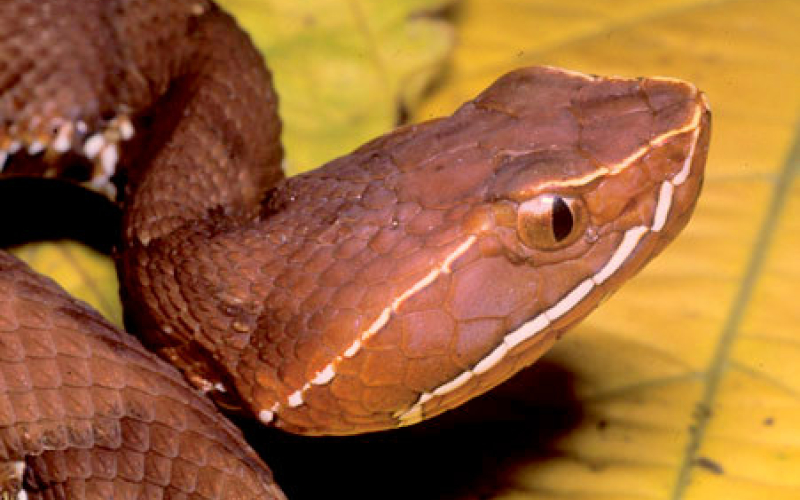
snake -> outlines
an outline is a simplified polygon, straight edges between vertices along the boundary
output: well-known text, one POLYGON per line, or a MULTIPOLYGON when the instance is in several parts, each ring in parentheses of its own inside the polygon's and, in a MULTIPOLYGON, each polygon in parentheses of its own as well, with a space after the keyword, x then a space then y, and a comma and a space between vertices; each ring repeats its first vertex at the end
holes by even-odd
POLYGON ((123 208, 123 225, 115 253, 128 334, 6 252, 0 252, 0 486, 4 499, 178 498, 205 499, 284 498, 269 469, 223 412, 302 435, 347 435, 396 428, 431 418, 491 389, 538 359, 567 331, 654 258, 687 224, 700 194, 710 135, 710 111, 705 95, 692 84, 672 78, 602 77, 549 66, 526 67, 508 72, 449 116, 398 128, 309 173, 285 177, 278 100, 262 56, 230 15, 209 0, 80 0, 4 0, 0 6, 0 162, 3 176, 69 177, 114 196, 123 208))

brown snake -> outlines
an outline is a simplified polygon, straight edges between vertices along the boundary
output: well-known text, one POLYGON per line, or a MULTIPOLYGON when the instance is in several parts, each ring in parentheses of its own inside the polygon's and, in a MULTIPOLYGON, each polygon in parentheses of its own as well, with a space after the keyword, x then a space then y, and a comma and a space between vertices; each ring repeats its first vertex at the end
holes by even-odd
POLYGON ((0 462, 4 498, 282 498, 267 468, 203 393, 227 409, 298 434, 349 434, 407 425, 441 413, 492 388, 541 356, 558 338, 657 254, 687 223, 700 190, 709 137, 709 112, 703 95, 690 84, 667 78, 633 79, 596 77, 553 68, 526 68, 509 73, 449 117, 398 129, 312 172, 287 179, 282 174, 276 99, 261 57, 228 15, 206 0, 81 0, 3 0, 0 4, 0 153, 5 175, 66 176, 83 156, 93 161, 92 184, 108 189, 111 176, 123 182, 124 229, 117 254, 128 327, 160 358, 9 255, 0 252, 0 462))

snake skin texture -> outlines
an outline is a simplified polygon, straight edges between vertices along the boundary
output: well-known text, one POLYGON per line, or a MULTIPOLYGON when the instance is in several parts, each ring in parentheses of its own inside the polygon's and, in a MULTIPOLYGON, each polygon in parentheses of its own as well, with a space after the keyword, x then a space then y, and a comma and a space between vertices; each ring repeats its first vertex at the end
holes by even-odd
POLYGON ((408 425, 439 414, 491 389, 540 357, 554 342, 659 253, 686 226, 700 192, 710 133, 710 114, 704 95, 691 85, 674 79, 598 77, 550 67, 523 68, 509 73, 448 117, 398 129, 312 172, 286 179, 281 170, 280 124, 270 75, 257 51, 231 18, 208 0, 82 0, 78 9, 73 0, 2 0, 0 11, 0 156, 4 176, 35 175, 77 178, 118 197, 124 211, 123 230, 116 254, 128 327, 154 355, 9 257, 0 254, 0 332, 6 406, 2 406, 0 475, 18 498, 282 498, 269 473, 232 426, 203 399, 207 396, 221 408, 300 434, 353 434, 408 425))
POLYGON ((67 296, 53 281, 36 274, 15 258, 0 251, 0 463, 18 471, 15 484, 3 484, 5 492, 24 487, 27 498, 109 499, 138 498, 234 499, 283 498, 268 469, 245 443, 239 431, 207 400, 188 387, 178 371, 144 348, 135 338, 108 325, 106 321, 82 303, 67 296))

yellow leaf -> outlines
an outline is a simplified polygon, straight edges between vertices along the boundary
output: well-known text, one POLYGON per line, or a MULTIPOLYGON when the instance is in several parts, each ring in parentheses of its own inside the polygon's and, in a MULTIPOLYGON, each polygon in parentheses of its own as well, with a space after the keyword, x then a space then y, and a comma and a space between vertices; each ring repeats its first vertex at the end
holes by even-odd
POLYGON ((75 297, 88 303, 117 326, 122 326, 122 310, 118 295, 118 284, 115 267, 108 256, 98 252, 87 246, 73 241, 63 241, 56 243, 32 243, 23 245, 10 250, 18 257, 24 260, 38 272, 48 276, 75 297))
POLYGON ((437 74, 453 43, 450 25, 424 13, 441 9, 453 0, 416 0, 393 2, 382 0, 307 0, 299 1, 271 0, 224 0, 220 3, 235 15, 264 53, 273 72, 280 101, 280 112, 284 122, 283 140, 287 150, 287 171, 296 173, 312 169, 325 161, 346 153, 396 124, 402 107, 414 105, 437 74))

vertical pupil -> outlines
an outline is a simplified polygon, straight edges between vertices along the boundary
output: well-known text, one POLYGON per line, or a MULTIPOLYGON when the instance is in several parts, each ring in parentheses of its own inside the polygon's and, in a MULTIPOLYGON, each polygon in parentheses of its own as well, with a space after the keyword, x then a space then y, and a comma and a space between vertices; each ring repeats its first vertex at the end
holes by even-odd
POLYGON ((565 239, 571 234, 573 227, 573 216, 570 208, 563 198, 556 196, 553 202, 552 209, 552 228, 555 241, 559 242, 565 239))

